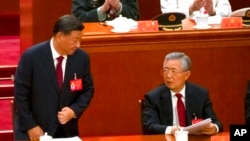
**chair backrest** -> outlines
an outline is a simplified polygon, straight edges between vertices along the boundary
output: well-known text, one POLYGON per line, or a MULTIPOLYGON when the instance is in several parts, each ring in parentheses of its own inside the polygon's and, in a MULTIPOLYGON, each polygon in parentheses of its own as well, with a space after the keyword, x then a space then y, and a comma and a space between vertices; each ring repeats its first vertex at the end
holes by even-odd
POLYGON ((16 109, 15 100, 13 99, 9 102, 11 102, 11 108, 12 120, 13 134, 13 138, 15 139, 14 133, 15 127, 15 119, 16 109))
POLYGON ((141 124, 141 128, 142 134, 146 134, 146 132, 145 128, 143 124, 143 115, 144 103, 144 99, 140 99, 138 100, 140 111, 141 118, 140 116, 141 124))

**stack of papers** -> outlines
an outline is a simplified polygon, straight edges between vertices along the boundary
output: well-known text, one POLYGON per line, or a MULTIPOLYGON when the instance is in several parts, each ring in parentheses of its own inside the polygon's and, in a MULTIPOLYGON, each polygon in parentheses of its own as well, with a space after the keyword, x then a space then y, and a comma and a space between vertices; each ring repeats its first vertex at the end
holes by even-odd
POLYGON ((209 125, 211 122, 211 118, 206 119, 204 120, 189 126, 183 128, 184 131, 188 131, 190 133, 188 134, 193 134, 197 133, 205 126, 209 125))

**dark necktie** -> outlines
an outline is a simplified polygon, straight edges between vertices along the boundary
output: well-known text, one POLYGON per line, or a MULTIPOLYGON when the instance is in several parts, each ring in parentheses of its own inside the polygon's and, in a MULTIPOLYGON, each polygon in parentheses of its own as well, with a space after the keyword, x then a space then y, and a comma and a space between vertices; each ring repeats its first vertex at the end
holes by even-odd
POLYGON ((63 78, 62 65, 62 60, 65 58, 63 56, 59 56, 57 59, 58 62, 56 67, 56 71, 58 82, 58 83, 60 90, 63 82, 63 78))
POLYGON ((181 98, 183 96, 180 94, 176 94, 177 99, 178 98, 177 102, 177 106, 178 116, 180 126, 185 127, 186 125, 186 113, 185 109, 184 104, 181 98))

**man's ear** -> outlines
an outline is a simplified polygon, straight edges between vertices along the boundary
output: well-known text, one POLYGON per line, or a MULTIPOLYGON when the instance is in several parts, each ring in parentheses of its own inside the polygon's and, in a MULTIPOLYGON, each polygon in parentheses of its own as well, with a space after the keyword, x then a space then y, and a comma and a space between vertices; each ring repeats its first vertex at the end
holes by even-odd
POLYGON ((186 80, 190 77, 191 73, 191 71, 187 71, 185 74, 185 80, 186 80))
POLYGON ((58 32, 55 36, 56 39, 61 40, 64 35, 62 32, 58 32))

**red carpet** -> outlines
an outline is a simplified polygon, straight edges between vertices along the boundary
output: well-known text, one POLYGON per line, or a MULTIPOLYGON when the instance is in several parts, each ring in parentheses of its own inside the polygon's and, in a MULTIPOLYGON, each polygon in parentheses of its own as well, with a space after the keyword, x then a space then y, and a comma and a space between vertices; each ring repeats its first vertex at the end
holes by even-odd
POLYGON ((0 100, 0 125, 1 125, 0 127, 0 131, 3 130, 10 130, 14 129, 12 127, 12 117, 11 108, 10 99, 6 99, 8 100, 0 100))
POLYGON ((5 80, 5 78, 11 77, 12 74, 14 74, 16 66, 19 60, 20 56, 20 40, 19 36, 0 36, 0 78, 2 78, 0 81, 0 132, 0 140, 9 141, 13 141, 13 126, 12 121, 11 102, 10 104, 11 99, 7 97, 13 97, 14 93, 13 88, 13 81, 11 80, 5 80))

